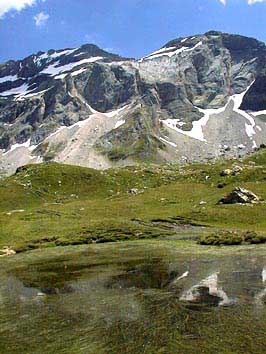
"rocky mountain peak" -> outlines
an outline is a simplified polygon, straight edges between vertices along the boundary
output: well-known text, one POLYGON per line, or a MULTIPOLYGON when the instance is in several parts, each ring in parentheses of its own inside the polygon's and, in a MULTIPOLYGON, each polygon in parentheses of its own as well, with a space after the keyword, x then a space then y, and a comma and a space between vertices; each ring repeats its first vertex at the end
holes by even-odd
POLYGON ((205 33, 187 37, 180 37, 176 39, 170 41, 163 47, 170 47, 174 45, 179 45, 186 42, 186 45, 197 42, 198 41, 209 42, 212 44, 216 43, 218 46, 222 46, 233 52, 237 51, 252 50, 265 50, 265 43, 258 40, 254 38, 248 37, 242 35, 225 33, 224 32, 216 31, 211 30, 205 33))
POLYGON ((10 61, 0 66, 0 150, 0 165, 4 173, 10 173, 17 167, 26 163, 52 160, 100 168, 133 163, 145 160, 156 162, 167 161, 202 161, 206 159, 244 155, 265 142, 266 131, 265 118, 266 102, 265 93, 266 79, 265 44, 252 38, 213 31, 204 34, 174 39, 161 48, 138 60, 124 58, 106 51, 92 44, 86 44, 78 48, 39 52, 19 61, 10 61))

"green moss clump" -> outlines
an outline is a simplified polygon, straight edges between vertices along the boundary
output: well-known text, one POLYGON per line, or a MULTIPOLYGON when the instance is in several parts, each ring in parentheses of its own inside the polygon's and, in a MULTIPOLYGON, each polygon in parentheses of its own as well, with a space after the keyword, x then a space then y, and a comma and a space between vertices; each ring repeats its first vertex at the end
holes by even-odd
POLYGON ((250 231, 246 231, 248 232, 244 233, 244 240, 245 242, 253 244, 257 244, 266 243, 266 236, 262 235, 258 235, 256 232, 250 231))
POLYGON ((266 236, 260 235, 253 231, 238 232, 232 231, 216 231, 218 232, 214 233, 200 237, 199 244, 204 245, 213 245, 217 246, 222 245, 239 245, 243 243, 256 244, 266 243, 266 236))
POLYGON ((211 235, 205 235, 200 238, 199 243, 202 245, 213 245, 217 246, 224 245, 240 245, 243 241, 243 236, 240 234, 236 232, 230 231, 218 231, 218 232, 210 234, 211 235))

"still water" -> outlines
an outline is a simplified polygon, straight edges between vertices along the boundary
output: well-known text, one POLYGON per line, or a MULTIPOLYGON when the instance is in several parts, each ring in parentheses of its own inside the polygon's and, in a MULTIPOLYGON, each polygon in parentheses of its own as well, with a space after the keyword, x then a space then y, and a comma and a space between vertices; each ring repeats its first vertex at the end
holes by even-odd
POLYGON ((122 243, 60 248, 35 251, 8 258, 2 258, 0 262, 0 354, 19 353, 68 353, 135 353, 182 353, 266 353, 266 246, 243 246, 226 248, 217 248, 198 246, 188 241, 183 242, 163 241, 123 242, 122 243))

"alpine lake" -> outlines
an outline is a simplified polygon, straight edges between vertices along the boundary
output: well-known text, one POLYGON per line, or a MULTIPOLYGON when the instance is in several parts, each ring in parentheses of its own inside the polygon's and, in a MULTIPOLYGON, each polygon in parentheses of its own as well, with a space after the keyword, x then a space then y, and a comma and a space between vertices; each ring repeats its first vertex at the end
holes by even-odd
POLYGON ((187 240, 169 240, 148 240, 40 249, 0 259, 0 353, 34 354, 43 353, 85 353, 115 353, 157 353, 211 353, 265 353, 266 343, 266 306, 264 302, 266 297, 266 245, 251 245, 227 247, 204 247, 187 240))

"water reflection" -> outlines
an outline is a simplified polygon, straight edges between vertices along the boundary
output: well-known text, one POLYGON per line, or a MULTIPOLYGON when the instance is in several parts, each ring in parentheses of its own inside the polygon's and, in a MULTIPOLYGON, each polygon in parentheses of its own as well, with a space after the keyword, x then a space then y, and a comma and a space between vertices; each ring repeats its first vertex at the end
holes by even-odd
POLYGON ((156 258, 120 262, 110 267, 106 265, 93 269, 88 263, 88 267, 76 264, 74 273, 73 266, 64 267, 56 265, 51 273, 51 265, 42 265, 38 270, 38 263, 32 273, 27 269, 21 269, 1 274, 0 283, 0 304, 33 299, 37 297, 54 295, 61 296, 69 294, 83 294, 113 291, 124 291, 140 289, 150 291, 156 289, 174 293, 180 301, 205 302, 208 296, 216 303, 221 306, 235 303, 235 298, 239 301, 261 301, 266 294, 266 289, 264 285, 266 281, 266 266, 260 271, 260 260, 250 262, 247 258, 236 258, 226 257, 219 259, 207 260, 202 257, 198 256, 193 260, 185 261, 180 255, 180 263, 170 259, 156 258))
MULTIPOLYGON (((255 296, 255 303, 260 306, 262 306, 266 304, 266 286, 265 288, 258 292, 255 296)), ((262 282, 263 284, 266 283, 266 267, 264 267, 261 274, 262 282)))
POLYGON ((190 302, 195 302, 212 305, 221 306, 226 306, 230 305, 234 303, 234 301, 230 299, 226 293, 218 284, 218 277, 219 273, 217 272, 208 276, 197 284, 192 287, 181 295, 180 300, 190 302))
POLYGON ((4 268, 0 272, 0 353, 67 353, 85 353, 186 353, 197 352, 198 345, 203 352, 214 352, 213 348, 219 345, 222 353, 228 348, 235 353, 253 352, 262 353, 266 345, 265 332, 266 269, 264 256, 245 253, 232 256, 218 256, 193 254, 171 253, 151 249, 144 253, 140 246, 124 246, 120 249, 110 249, 107 256, 99 251, 92 255, 82 254, 77 257, 70 256, 63 259, 39 260, 28 264, 4 268), (234 330, 238 332, 239 343, 231 336, 234 330), (261 317, 253 310, 259 307, 261 317), (246 350, 239 349, 242 342, 246 350), (249 336, 253 337, 253 342, 248 341, 249 336))

